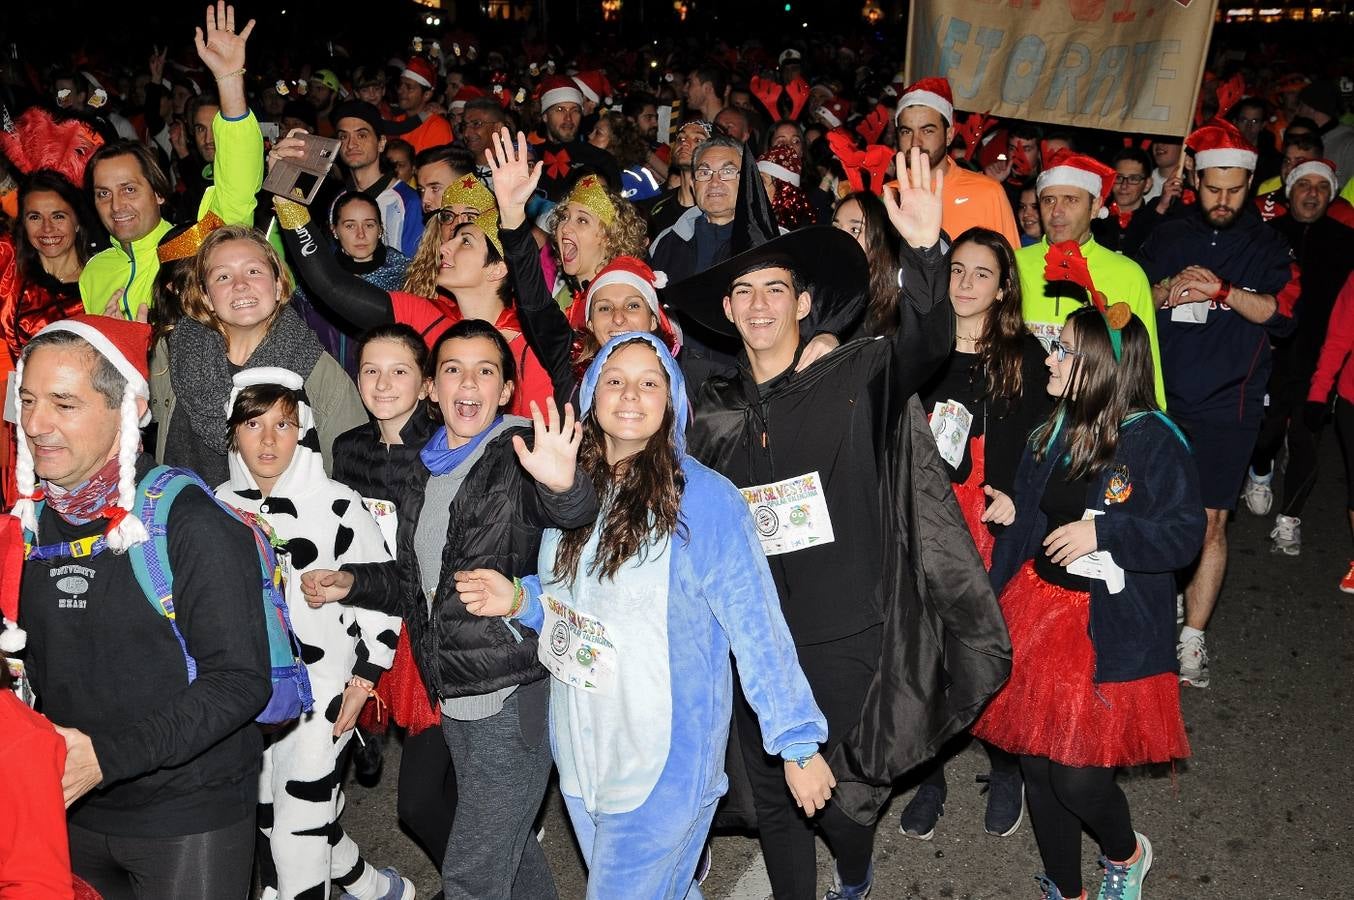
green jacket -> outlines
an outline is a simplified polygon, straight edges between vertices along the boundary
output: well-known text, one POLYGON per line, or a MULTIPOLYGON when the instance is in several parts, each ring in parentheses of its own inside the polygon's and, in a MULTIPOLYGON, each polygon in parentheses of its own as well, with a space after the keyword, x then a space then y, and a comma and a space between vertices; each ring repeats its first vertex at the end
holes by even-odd
MULTIPOLYGON (((1167 407, 1161 371, 1156 312, 1149 283, 1143 270, 1136 262, 1099 244, 1092 238, 1080 246, 1096 289, 1104 294, 1109 302, 1125 302, 1145 326, 1150 340, 1154 371, 1156 398, 1162 409, 1167 407)), ((1067 293, 1058 286, 1051 285, 1044 280, 1045 259, 1049 246, 1047 236, 1037 243, 1016 250, 1015 254, 1021 285, 1022 309, 1027 328, 1047 347, 1050 341, 1057 338, 1068 315, 1083 306, 1084 292, 1067 293)))
MULTIPOLYGON (((215 184, 208 186, 198 209, 199 220, 209 211, 215 212, 226 224, 251 225, 264 171, 264 155, 262 135, 255 115, 250 111, 242 119, 228 120, 218 113, 212 124, 216 149, 215 184)), ((135 318, 141 307, 152 304, 153 284, 159 268, 157 249, 160 238, 174 226, 162 220, 151 232, 127 247, 116 245, 96 254, 87 264, 79 280, 81 296, 87 313, 101 314, 115 291, 124 289, 123 314, 135 318)))

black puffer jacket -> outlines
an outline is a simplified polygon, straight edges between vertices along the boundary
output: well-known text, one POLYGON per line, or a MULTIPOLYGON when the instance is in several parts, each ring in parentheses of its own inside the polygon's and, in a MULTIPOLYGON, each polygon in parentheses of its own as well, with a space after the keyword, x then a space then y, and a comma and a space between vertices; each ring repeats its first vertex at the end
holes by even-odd
POLYGON ((421 407, 415 411, 400 433, 402 444, 390 445, 383 443, 378 424, 373 419, 338 436, 333 443, 333 479, 353 489, 366 498, 383 499, 398 503, 398 495, 411 470, 423 471, 418 455, 439 426, 421 407))
POLYGON ((520 467, 511 440, 519 435, 531 446, 532 429, 514 426, 489 439, 481 458, 473 466, 449 508, 449 530, 430 614, 415 549, 415 534, 430 473, 421 465, 409 467, 399 497, 396 562, 344 566, 356 578, 347 602, 401 616, 410 624, 411 649, 431 698, 473 696, 546 678, 546 670, 536 661, 536 633, 520 625, 510 628, 501 617, 478 617, 467 612, 454 586, 453 572, 485 567, 515 578, 535 573, 542 528, 570 529, 591 524, 598 511, 598 500, 591 482, 580 470, 571 489, 558 495, 539 485, 520 467))

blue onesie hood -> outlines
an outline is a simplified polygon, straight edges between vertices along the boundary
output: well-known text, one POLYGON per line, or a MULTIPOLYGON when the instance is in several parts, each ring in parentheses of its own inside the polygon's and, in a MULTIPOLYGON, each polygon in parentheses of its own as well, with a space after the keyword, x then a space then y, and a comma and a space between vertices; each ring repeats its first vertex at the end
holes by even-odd
POLYGON ((585 417, 592 407, 601 370, 607 359, 620 346, 635 340, 645 341, 654 349, 669 379, 669 395, 674 411, 673 440, 679 459, 686 456, 686 442, 685 437, 690 414, 683 375, 672 355, 661 339, 647 332, 630 332, 618 335, 607 342, 599 351, 585 373, 579 390, 580 418, 585 417))

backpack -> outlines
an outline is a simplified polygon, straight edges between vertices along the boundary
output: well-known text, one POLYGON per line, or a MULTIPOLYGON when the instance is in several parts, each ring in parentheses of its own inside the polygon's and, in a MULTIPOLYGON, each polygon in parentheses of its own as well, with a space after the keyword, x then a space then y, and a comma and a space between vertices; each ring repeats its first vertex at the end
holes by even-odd
MULTIPOLYGON (((197 666, 175 621, 172 569, 168 553, 167 524, 174 499, 186 488, 194 486, 202 490, 227 515, 249 528, 256 544, 269 649, 272 690, 267 706, 254 719, 262 725, 277 725, 293 720, 314 707, 308 675, 291 624, 281 578, 282 569, 269 539, 249 517, 220 500, 195 472, 166 466, 156 466, 143 477, 137 487, 136 513, 150 535, 150 540, 129 549, 127 554, 137 581, 151 606, 167 620, 185 658, 189 684, 197 678, 197 666)), ((89 547, 75 555, 92 555, 103 549, 102 536, 89 547)))

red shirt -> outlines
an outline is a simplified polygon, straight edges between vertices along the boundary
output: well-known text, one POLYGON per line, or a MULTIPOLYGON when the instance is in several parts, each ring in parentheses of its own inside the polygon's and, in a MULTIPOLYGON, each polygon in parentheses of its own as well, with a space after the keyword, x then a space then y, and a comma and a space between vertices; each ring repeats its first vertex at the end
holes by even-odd
POLYGON ((0 759, 5 760, 5 775, 0 780, 0 896, 8 900, 69 900, 74 894, 68 847, 65 809, 61 784, 66 754, 65 743, 47 719, 29 709, 10 690, 0 689, 0 759))
MULTIPOLYGON (((504 309, 494 324, 508 341, 517 369, 517 381, 508 408, 511 414, 530 417, 530 402, 535 401, 544 415, 546 399, 554 396, 554 387, 549 375, 525 339, 514 309, 510 307, 504 309)), ((464 318, 456 304, 439 297, 431 299, 400 291, 391 291, 390 295, 395 321, 409 325, 418 331, 431 350, 444 332, 464 318)))

